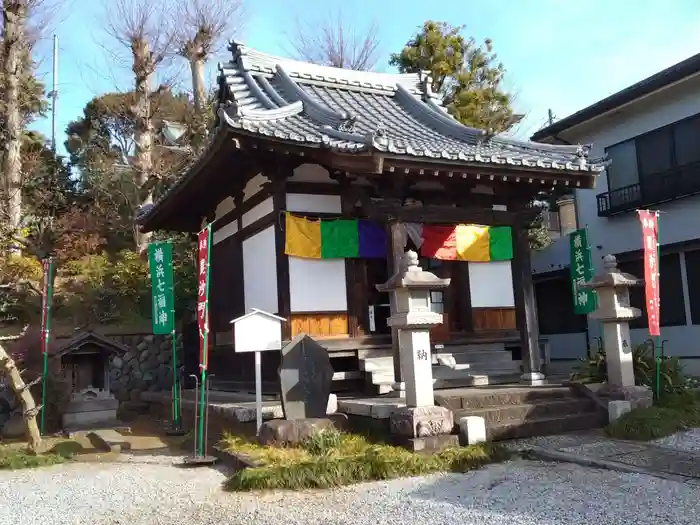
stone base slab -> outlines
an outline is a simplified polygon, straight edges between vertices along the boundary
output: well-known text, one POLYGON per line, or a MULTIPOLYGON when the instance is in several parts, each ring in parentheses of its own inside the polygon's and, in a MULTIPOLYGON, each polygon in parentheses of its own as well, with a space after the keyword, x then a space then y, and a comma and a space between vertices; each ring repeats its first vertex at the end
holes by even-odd
POLYGON ((459 446, 459 435, 435 435, 437 436, 432 436, 417 438, 395 438, 394 443, 412 452, 422 452, 426 453, 433 452, 437 452, 446 448, 459 446))
POLYGON ((345 430, 348 428, 347 416, 339 415, 328 418, 311 418, 291 420, 276 420, 265 422, 260 429, 258 440, 261 444, 268 445, 272 444, 279 445, 293 444, 301 442, 309 438, 315 434, 328 429, 345 430))
POLYGON ((605 384, 601 387, 598 392, 600 396, 606 396, 612 401, 616 400, 629 401, 632 410, 639 408, 648 408, 652 406, 653 402, 653 391, 649 388, 645 386, 633 386, 617 387, 605 384))
POLYGON ((96 410, 85 412, 74 412, 64 413, 62 417, 62 424, 63 428, 71 428, 93 426, 97 426, 101 424, 110 425, 117 421, 117 412, 116 408, 111 410, 96 410))
POLYGON ((454 419, 452 411, 446 408, 437 406, 427 406, 423 407, 402 407, 393 412, 390 417, 390 432, 394 435, 401 436, 407 438, 422 438, 447 434, 451 434, 454 428, 454 419))

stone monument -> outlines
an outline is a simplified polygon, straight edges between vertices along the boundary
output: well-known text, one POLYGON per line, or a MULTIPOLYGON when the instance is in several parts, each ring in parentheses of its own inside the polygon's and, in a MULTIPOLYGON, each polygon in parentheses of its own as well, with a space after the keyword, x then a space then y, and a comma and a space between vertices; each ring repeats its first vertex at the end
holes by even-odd
POLYGON ((405 395, 406 407, 393 412, 390 421, 390 429, 393 434, 412 449, 438 448, 448 443, 452 444, 458 436, 451 436, 454 425, 453 414, 449 409, 435 406, 434 402, 430 334, 430 329, 442 323, 442 314, 432 312, 430 290, 445 289, 449 284, 451 279, 442 279, 429 272, 425 271, 419 266, 417 252, 409 251, 404 254, 402 267, 384 284, 376 286, 380 292, 390 292, 394 295, 395 310, 388 320, 389 326, 398 330, 400 359, 405 387, 405 395))
POLYGON ((281 350, 281 361, 278 372, 280 381, 281 397, 284 414, 287 420, 314 418, 326 418, 332 380, 334 372, 326 349, 319 344, 306 334, 299 334, 281 350))
POLYGON ((606 355, 608 382, 599 392, 600 395, 608 395, 614 405, 609 408, 609 412, 617 417, 621 412, 639 407, 650 406, 653 398, 651 390, 647 387, 635 385, 631 340, 630 336, 629 321, 641 317, 641 311, 631 306, 629 298, 629 287, 643 285, 643 280, 622 272, 617 267, 617 261, 614 255, 606 255, 603 259, 603 272, 580 287, 595 290, 599 299, 597 309, 589 315, 590 319, 599 321, 602 326, 603 347, 606 355), (616 401, 626 401, 629 405, 623 406, 616 401))

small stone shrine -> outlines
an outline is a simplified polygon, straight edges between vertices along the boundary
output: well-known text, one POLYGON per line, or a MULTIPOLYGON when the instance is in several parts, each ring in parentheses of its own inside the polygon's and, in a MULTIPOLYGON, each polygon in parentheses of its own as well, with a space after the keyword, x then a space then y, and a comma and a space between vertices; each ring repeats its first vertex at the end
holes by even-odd
MULTIPOLYGON (((603 345, 606 356, 608 382, 598 394, 609 396, 612 401, 622 400, 630 404, 621 408, 623 412, 633 408, 652 405, 652 392, 646 386, 636 386, 633 365, 632 345, 630 336, 629 321, 641 317, 641 310, 630 305, 629 288, 643 285, 643 280, 622 272, 617 267, 617 261, 614 255, 606 255, 603 259, 603 272, 580 287, 595 290, 598 297, 598 308, 589 315, 590 319, 599 321, 602 326, 603 345)), ((616 405, 615 411, 621 409, 616 405)))
POLYGON ((299 334, 281 349, 281 361, 278 372, 280 381, 281 397, 285 419, 290 420, 313 418, 326 418, 332 380, 334 372, 326 349, 319 344, 306 334, 299 334))
POLYGON ((55 359, 60 359, 62 368, 66 371, 71 383, 72 390, 70 400, 62 416, 62 424, 65 429, 112 424, 117 422, 118 401, 111 392, 109 368, 110 360, 115 356, 123 356, 129 349, 112 340, 91 331, 86 331, 74 337, 61 346, 51 357, 55 359))
POLYGON ((388 325, 399 329, 399 352, 406 394, 406 407, 392 413, 390 421, 390 431, 412 449, 440 448, 445 445, 453 444, 458 436, 451 436, 454 425, 453 413, 447 408, 435 406, 434 399, 430 336, 430 329, 442 323, 442 315, 431 310, 431 291, 446 288, 450 283, 450 279, 442 279, 429 272, 425 271, 419 266, 417 252, 409 251, 404 255, 402 268, 383 285, 378 285, 377 289, 382 292, 387 291, 394 294, 396 308, 395 312, 388 320, 388 325))

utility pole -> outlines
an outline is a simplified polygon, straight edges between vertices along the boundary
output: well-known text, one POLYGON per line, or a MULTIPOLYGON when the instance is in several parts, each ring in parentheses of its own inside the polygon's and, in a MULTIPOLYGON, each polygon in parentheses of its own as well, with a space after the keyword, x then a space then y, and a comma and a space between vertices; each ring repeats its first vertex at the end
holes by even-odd
POLYGON ((56 152, 56 121, 58 90, 58 36, 54 34, 53 39, 53 84, 51 93, 49 95, 52 100, 52 111, 51 134, 51 144, 54 155, 56 152))
POLYGON ((552 109, 548 109, 548 126, 549 126, 553 125, 555 116, 554 115, 552 109))

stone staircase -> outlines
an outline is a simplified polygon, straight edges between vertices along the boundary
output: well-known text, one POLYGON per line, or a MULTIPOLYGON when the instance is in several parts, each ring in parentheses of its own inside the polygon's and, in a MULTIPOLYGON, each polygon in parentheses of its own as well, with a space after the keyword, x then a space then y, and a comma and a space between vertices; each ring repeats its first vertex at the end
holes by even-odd
MULTIPOLYGON (((434 389, 490 385, 511 382, 518 379, 521 363, 512 359, 512 355, 502 342, 501 343, 435 345, 432 355, 434 389)), ((375 389, 376 393, 383 394, 390 392, 394 381, 393 362, 390 345, 366 350, 358 350, 359 369, 365 374, 367 380, 375 389)))
POLYGON ((487 437, 492 440, 502 440, 555 434, 572 431, 600 428, 607 423, 607 414, 590 399, 578 394, 567 386, 521 387, 496 386, 484 388, 444 390, 436 393, 436 404, 453 410, 456 423, 461 417, 478 416, 485 418, 487 437))

